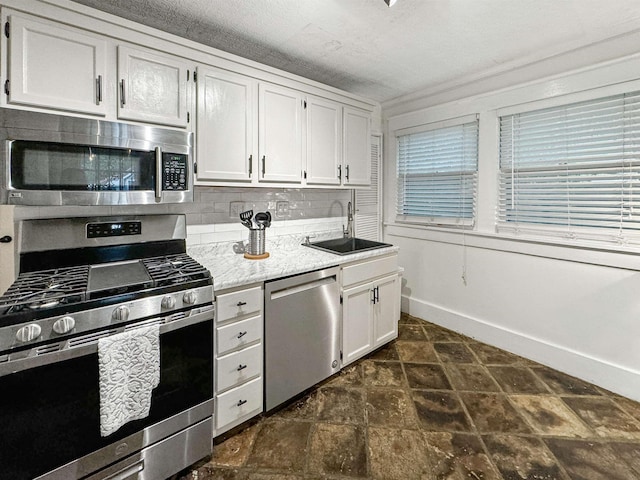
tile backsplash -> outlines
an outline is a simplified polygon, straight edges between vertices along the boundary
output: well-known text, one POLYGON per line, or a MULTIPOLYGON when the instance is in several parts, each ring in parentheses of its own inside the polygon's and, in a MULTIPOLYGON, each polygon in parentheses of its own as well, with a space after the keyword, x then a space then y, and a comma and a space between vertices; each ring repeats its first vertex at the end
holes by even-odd
POLYGON ((346 217, 347 204, 351 198, 351 190, 325 189, 267 188, 233 187, 218 187, 196 186, 194 192, 194 203, 128 206, 57 206, 45 207, 17 206, 15 210, 15 220, 31 218, 49 218, 75 216, 94 216, 175 213, 185 213, 188 226, 202 225, 239 224, 238 212, 252 209, 256 212, 269 210, 272 214, 274 222, 280 221, 303 220, 338 217, 346 217))

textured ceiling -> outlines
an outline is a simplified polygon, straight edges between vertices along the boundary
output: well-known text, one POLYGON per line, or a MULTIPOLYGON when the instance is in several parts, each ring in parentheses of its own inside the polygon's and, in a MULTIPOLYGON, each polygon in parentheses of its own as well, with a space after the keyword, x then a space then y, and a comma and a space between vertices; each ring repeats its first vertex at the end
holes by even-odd
POLYGON ((463 77, 500 72, 640 28, 640 11, 638 0, 399 0, 391 9, 381 0, 74 0, 79 3, 287 71, 375 100, 384 101, 417 91, 435 87, 463 77))

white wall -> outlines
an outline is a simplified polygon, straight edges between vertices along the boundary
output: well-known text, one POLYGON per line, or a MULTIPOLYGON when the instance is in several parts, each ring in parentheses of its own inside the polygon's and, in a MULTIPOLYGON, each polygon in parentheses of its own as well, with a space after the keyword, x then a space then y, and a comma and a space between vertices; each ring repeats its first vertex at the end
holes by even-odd
MULTIPOLYGON (((464 89, 382 105, 386 127, 385 240, 400 246, 399 263, 405 269, 402 294, 404 311, 548 365, 640 401, 640 251, 627 247, 561 241, 553 243, 543 239, 523 236, 511 237, 495 233, 498 163, 498 117, 501 109, 525 110, 640 89, 640 57, 634 55, 525 83, 505 85, 505 78, 485 82, 482 93, 466 97, 464 89), (395 223, 395 130, 475 113, 480 115, 478 210, 475 229, 471 233, 395 223), (466 284, 461 277, 465 270, 466 284)), ((581 56, 584 52, 576 51, 571 54, 581 56)))

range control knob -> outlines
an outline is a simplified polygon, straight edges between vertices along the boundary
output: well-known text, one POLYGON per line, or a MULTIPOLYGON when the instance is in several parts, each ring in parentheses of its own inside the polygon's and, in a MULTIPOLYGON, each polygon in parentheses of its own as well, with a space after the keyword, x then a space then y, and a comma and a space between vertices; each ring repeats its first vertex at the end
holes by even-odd
POLYGON ((129 317, 130 311, 129 307, 128 307, 124 305, 120 305, 115 309, 114 310, 112 314, 112 319, 118 321, 126 321, 129 317))
POLYGON ((37 324, 29 324, 18 329, 15 336, 17 341, 23 343, 32 341, 36 339, 40 336, 41 332, 41 327, 37 324))
POLYGON ((69 332, 75 328, 75 319, 70 316, 64 316, 54 322, 53 327, 54 332, 58 334, 64 334, 69 332))
POLYGON ((165 296, 164 298, 163 296, 161 303, 161 307, 164 309, 172 309, 176 306, 176 301, 174 297, 170 296, 165 296))
POLYGON ((196 303, 197 299, 197 294, 193 291, 188 291, 184 293, 183 298, 183 303, 188 304, 192 305, 196 303))

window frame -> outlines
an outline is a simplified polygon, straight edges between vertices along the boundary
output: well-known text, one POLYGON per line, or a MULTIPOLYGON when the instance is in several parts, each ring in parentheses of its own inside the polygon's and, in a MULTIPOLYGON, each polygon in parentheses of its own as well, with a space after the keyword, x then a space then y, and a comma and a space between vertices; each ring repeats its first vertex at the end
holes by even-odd
MULTIPOLYGON (((620 186, 618 191, 621 197, 625 196, 624 183, 633 172, 624 172, 628 168, 625 150, 626 107, 625 98, 640 95, 638 88, 621 88, 618 84, 615 89, 605 88, 584 92, 577 96, 557 97, 552 100, 540 101, 502 109, 496 111, 498 126, 502 125, 502 120, 511 117, 526 116, 530 114, 539 115, 556 110, 555 118, 562 112, 587 105, 594 109, 598 104, 619 99, 622 103, 622 113, 620 123, 622 130, 620 143, 623 147, 621 156, 614 162, 607 159, 599 159, 594 162, 566 162, 566 167, 540 161, 518 166, 512 149, 508 159, 508 165, 504 166, 501 146, 503 142, 502 127, 498 129, 497 187, 496 232, 508 236, 525 236, 550 241, 570 242, 576 244, 585 243, 604 243, 616 246, 640 245, 640 229, 624 228, 622 220, 617 227, 605 225, 611 215, 591 215, 592 225, 572 225, 571 221, 581 217, 579 204, 584 201, 570 188, 575 188, 570 182, 581 181, 584 189, 592 188, 607 169, 617 169, 622 171, 615 180, 620 186), (555 203, 547 208, 551 210, 547 221, 536 222, 523 220, 508 221, 507 200, 515 195, 507 186, 510 181, 512 190, 517 174, 528 175, 533 179, 537 177, 542 186, 547 176, 551 178, 555 173, 555 178, 565 182, 567 186, 567 197, 566 204, 555 203), (553 220, 552 208, 565 207, 569 212, 574 207, 573 219, 571 213, 567 213, 567 221, 563 224, 553 220), (571 172, 589 172, 580 177, 571 172)), ((602 200, 596 194, 586 192, 587 208, 595 209, 602 200)), ((544 202, 541 194, 532 208, 542 211, 544 202)), ((601 128, 607 115, 598 113, 597 126, 601 128)), ((582 138, 590 129, 586 126, 582 126, 578 138, 582 138)), ((568 153, 568 158, 576 154, 579 148, 572 146, 568 153)), ((621 201, 620 212, 625 208, 625 200, 621 201)), ((576 138, 572 135, 565 135, 565 139, 570 140, 576 138)), ((640 183, 636 191, 640 199, 640 183)), ((513 128, 509 134, 513 143, 513 128)), ((640 159, 629 163, 640 164, 640 159)), ((591 152, 598 151, 593 146, 591 152)))
MULTIPOLYGON (((396 183, 395 208, 395 221, 400 224, 417 225, 432 227, 440 227, 466 229, 474 229, 477 220, 478 183, 479 165, 479 150, 480 128, 478 114, 471 114, 450 119, 399 129, 393 132, 395 139, 396 153, 395 151, 396 161, 395 171, 396 183), (475 122, 475 163, 473 171, 462 169, 448 173, 448 177, 459 176, 464 185, 469 179, 472 183, 471 190, 471 196, 472 212, 471 217, 444 216, 434 215, 409 215, 401 213, 403 196, 403 191, 400 186, 401 182, 401 167, 400 154, 401 144, 400 137, 433 131, 465 126, 475 122)), ((438 177, 438 173, 424 174, 432 178, 438 177)), ((467 196, 463 193, 462 201, 467 196)))

